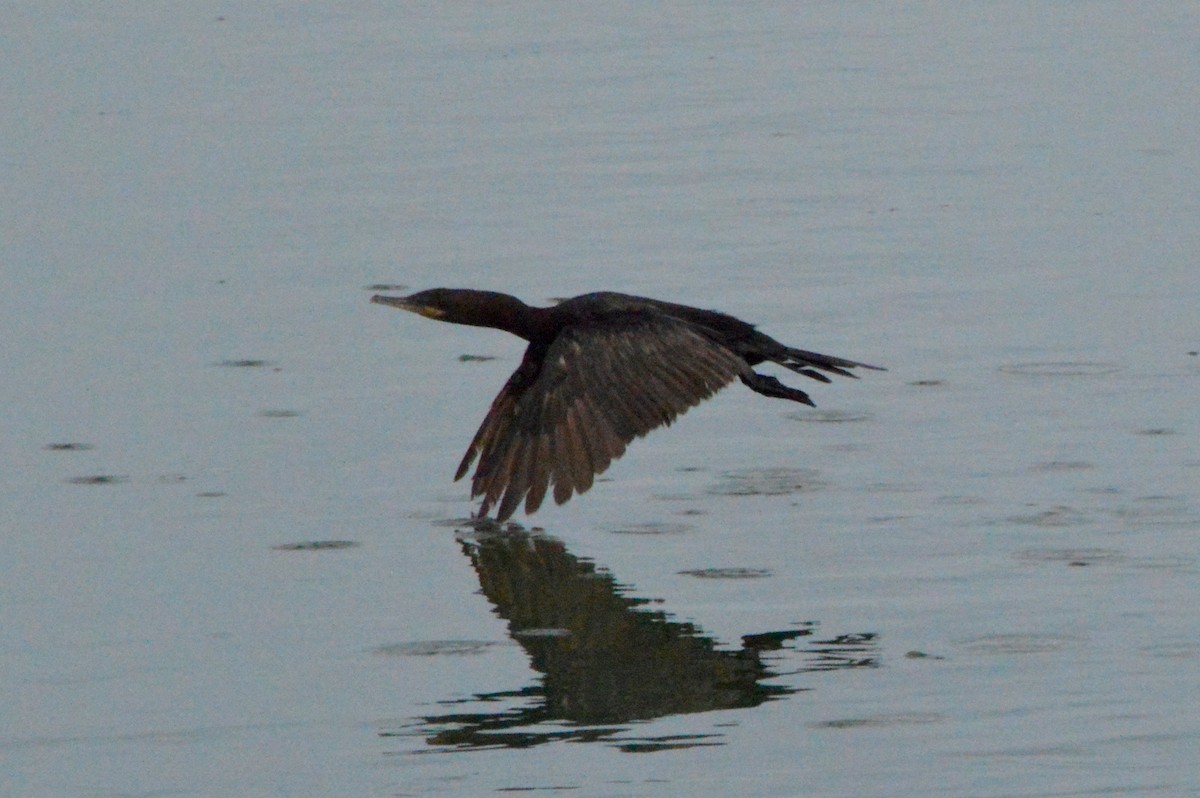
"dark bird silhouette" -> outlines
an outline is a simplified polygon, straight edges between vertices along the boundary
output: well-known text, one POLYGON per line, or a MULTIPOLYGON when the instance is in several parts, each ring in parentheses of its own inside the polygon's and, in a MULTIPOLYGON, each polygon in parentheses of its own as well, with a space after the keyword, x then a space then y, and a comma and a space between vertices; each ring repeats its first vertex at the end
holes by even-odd
POLYGON ((627 443, 674 419, 737 378, 758 394, 814 405, 807 393, 751 369, 767 360, 820 382, 831 382, 825 373, 854 377, 847 369, 880 367, 785 346, 745 322, 723 313, 613 292, 588 293, 545 308, 532 307, 507 294, 475 290, 437 288, 404 297, 373 296, 371 300, 446 322, 501 329, 530 342, 522 361, 496 398, 460 463, 454 479, 461 479, 478 456, 471 497, 483 496, 480 517, 495 506, 498 522, 510 517, 524 499, 526 515, 537 511, 551 485, 558 505, 590 488, 594 478, 625 452, 627 443))

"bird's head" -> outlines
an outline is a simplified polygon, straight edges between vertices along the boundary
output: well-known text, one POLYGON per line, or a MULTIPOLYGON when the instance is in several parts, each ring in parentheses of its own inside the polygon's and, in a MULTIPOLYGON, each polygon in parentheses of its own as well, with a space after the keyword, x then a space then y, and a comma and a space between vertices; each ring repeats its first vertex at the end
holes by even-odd
POLYGON ((453 323, 496 328, 518 332, 519 321, 531 310, 519 300, 507 294, 469 289, 434 288, 403 297, 373 295, 371 302, 399 308, 433 319, 453 323))
POLYGON ((379 295, 372 296, 371 302, 391 306, 419 314, 428 318, 439 319, 445 319, 455 303, 450 295, 456 292, 452 289, 434 289, 424 291, 405 297, 399 297, 379 295))

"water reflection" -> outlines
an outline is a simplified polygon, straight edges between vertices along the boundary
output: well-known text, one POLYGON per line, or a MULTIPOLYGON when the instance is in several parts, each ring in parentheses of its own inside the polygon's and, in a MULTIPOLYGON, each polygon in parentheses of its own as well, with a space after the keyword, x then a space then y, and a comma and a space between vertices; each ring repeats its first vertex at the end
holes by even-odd
POLYGON ((443 706, 491 704, 496 709, 431 715, 382 736, 423 736, 428 744, 450 750, 533 746, 558 740, 603 741, 632 751, 720 744, 720 734, 712 733, 631 738, 623 724, 671 715, 756 706, 809 688, 766 681, 788 675, 877 665, 877 642, 872 634, 849 634, 814 640, 815 623, 743 636, 740 650, 717 649, 717 643, 693 624, 674 620, 664 612, 648 608, 654 601, 629 595, 612 575, 571 554, 560 540, 513 529, 483 528, 459 533, 458 541, 477 574, 483 592, 541 677, 536 685, 442 702, 443 706), (792 666, 785 673, 769 669, 763 656, 792 666), (787 661, 799 654, 800 664, 787 661))

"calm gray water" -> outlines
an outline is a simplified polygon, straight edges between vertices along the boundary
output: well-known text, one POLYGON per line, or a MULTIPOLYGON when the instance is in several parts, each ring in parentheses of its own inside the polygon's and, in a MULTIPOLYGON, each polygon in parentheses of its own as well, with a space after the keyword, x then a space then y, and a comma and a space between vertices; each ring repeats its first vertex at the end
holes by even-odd
POLYGON ((404 4, 319 10, 294 4, 16 5, 6 11, 0 128, 0 458, 0 794, 18 796, 471 796, 518 790, 592 796, 1174 796, 1200 793, 1200 542, 1200 312, 1200 13, 1194 3, 994 3, 980 4, 404 4), (466 486, 449 479, 477 423, 521 355, 520 341, 492 331, 449 327, 367 303, 370 293, 441 285, 507 289, 532 302, 604 288, 728 310, 791 344, 890 367, 812 390, 819 410, 766 399, 735 386, 632 448, 587 495, 534 516, 534 536, 470 529, 466 486))

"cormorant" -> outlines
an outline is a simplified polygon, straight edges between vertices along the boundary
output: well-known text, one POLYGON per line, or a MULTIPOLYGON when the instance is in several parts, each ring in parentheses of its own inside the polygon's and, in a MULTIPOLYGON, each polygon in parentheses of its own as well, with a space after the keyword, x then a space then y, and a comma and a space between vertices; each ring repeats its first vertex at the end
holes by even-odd
POLYGON ((371 302, 397 307, 440 321, 505 330, 530 342, 521 363, 498 394, 457 469, 455 480, 462 478, 478 455, 479 461, 472 480, 472 497, 483 495, 480 518, 496 505, 496 521, 509 519, 524 499, 526 515, 537 511, 551 483, 557 504, 591 488, 593 479, 624 453, 627 444, 677 417, 737 378, 758 394, 814 405, 809 396, 751 368, 768 360, 814 380, 831 382, 823 372, 851 377, 850 368, 882 369, 876 366, 785 346, 744 321, 720 312, 612 292, 589 293, 543 308, 530 306, 507 294, 477 290, 436 288, 405 297, 373 296, 371 302))

